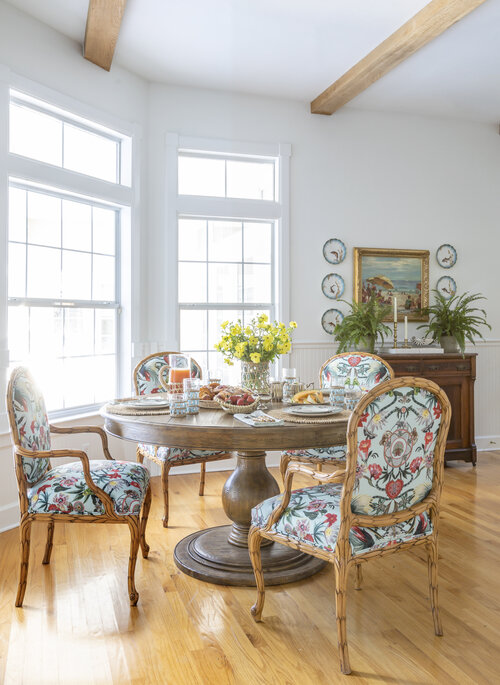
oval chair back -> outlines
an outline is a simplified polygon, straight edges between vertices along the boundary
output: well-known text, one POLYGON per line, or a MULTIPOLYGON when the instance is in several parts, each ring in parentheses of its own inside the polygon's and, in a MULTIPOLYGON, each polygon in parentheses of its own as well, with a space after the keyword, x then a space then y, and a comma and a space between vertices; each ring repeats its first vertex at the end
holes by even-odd
MULTIPOLYGON (((401 526, 401 538, 423 534, 436 534, 438 513, 443 480, 444 452, 451 415, 450 403, 444 391, 436 384, 426 379, 410 377, 400 377, 377 386, 361 399, 352 413, 348 426, 346 475, 340 507, 341 521, 337 546, 344 559, 350 559, 349 531, 352 527, 375 528, 383 526, 401 526)), ((373 539, 359 541, 364 549, 376 550, 378 540, 373 530, 373 539)))
POLYGON ((375 354, 364 352, 350 352, 334 355, 321 366, 319 374, 319 381, 320 387, 328 387, 332 378, 334 377, 352 381, 356 376, 361 387, 368 389, 372 388, 380 383, 394 378, 394 372, 390 364, 375 354))
MULTIPOLYGON (((180 354, 179 352, 171 351, 153 353, 141 360, 136 366, 133 371, 133 381, 136 395, 141 395, 153 393, 164 392, 164 387, 161 385, 159 377, 160 371, 163 375, 168 370, 169 364, 168 356, 171 354, 180 354)), ((202 371, 200 365, 191 357, 191 376, 194 378, 202 378, 202 371)))
MULTIPOLYGON (((43 395, 36 385, 28 369, 24 367, 17 367, 11 374, 7 392, 7 406, 9 418, 11 436, 14 444, 30 451, 44 451, 51 450, 50 428, 43 395)), ((50 467, 50 459, 33 459, 22 457, 21 461, 24 477, 29 484, 36 483, 50 467)))

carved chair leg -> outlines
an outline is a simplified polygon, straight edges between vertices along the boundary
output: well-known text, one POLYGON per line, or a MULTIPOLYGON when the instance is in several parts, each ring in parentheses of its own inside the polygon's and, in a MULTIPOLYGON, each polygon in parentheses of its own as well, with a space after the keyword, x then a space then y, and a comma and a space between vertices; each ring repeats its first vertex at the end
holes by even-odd
POLYGON ((163 494, 164 504, 164 509, 163 526, 168 528, 169 510, 168 484, 168 477, 169 471, 171 467, 167 462, 163 462, 161 469, 161 481, 163 494))
POLYGON ((205 479, 206 471, 206 462, 202 462, 200 466, 200 479, 199 492, 199 496, 203 496, 204 494, 205 479))
POLYGON ((261 546, 262 538, 260 534, 260 529, 251 525, 249 532, 249 553, 256 581, 257 589, 257 598, 255 603, 251 608, 251 614, 256 622, 260 622, 265 599, 265 586, 262 568, 261 551, 261 546))
POLYGON ((433 540, 426 545, 427 551, 429 586, 429 592, 431 608, 434 622, 435 634, 439 636, 443 635, 442 625, 439 613, 438 598, 438 553, 437 542, 433 540))
POLYGON ((292 460, 291 456, 282 454, 280 464, 280 472, 282 479, 282 480, 284 484, 286 471, 289 462, 292 460))
POLYGON ((138 602, 139 596, 135 586, 135 571, 137 556, 140 540, 140 534, 139 517, 129 516, 128 519, 128 523, 131 537, 128 570, 128 589, 131 606, 136 606, 138 602))
POLYGON ((336 588, 336 616, 338 643, 339 656, 341 672, 348 675, 351 671, 348 652, 346 625, 346 603, 347 581, 347 568, 344 564, 340 565, 335 564, 336 588))
POLYGON ((149 553, 150 548, 146 541, 145 535, 148 518, 151 504, 151 484, 148 485, 142 509, 142 514, 140 522, 140 542, 142 553, 143 558, 147 558, 149 553))
POLYGON ((53 545, 54 522, 49 520, 47 528, 47 538, 44 556, 41 564, 49 564, 50 562, 51 553, 53 545))
POLYGON ((355 566, 355 589, 357 590, 361 590, 362 582, 363 580, 362 567, 361 563, 356 563, 355 566))
POLYGON ((140 446, 137 446, 136 451, 136 460, 137 462, 142 464, 144 461, 144 455, 141 451, 139 447, 140 446))
POLYGON ((29 565, 30 543, 31 526, 32 522, 31 519, 25 520, 21 520, 20 529, 20 550, 21 554, 20 569, 19 582, 15 606, 20 607, 22 606, 26 588, 27 578, 29 565))

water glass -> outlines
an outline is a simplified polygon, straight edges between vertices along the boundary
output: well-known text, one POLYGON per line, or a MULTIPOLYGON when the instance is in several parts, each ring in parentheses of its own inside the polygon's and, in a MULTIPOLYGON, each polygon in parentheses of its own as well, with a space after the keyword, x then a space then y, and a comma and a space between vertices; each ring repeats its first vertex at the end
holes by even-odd
POLYGON ((285 368, 282 370, 283 380, 283 395, 282 399, 283 403, 287 404, 291 403, 292 398, 296 392, 297 383, 296 372, 296 368, 285 368))
POLYGON ((202 384, 201 379, 189 378, 183 380, 183 386, 187 407, 187 414, 191 415, 199 413, 199 391, 202 384))
POLYGON ((333 377, 331 381, 330 388, 330 404, 335 408, 344 408, 345 390, 344 385, 341 378, 333 377))
POLYGON ((182 417, 186 416, 187 412, 187 401, 185 393, 169 393, 168 398, 170 405, 170 415, 177 417, 182 417))
POLYGON ((352 387, 350 386, 345 389, 345 401, 344 399, 345 408, 350 411, 353 411, 355 407, 361 398, 362 394, 360 387, 352 387))

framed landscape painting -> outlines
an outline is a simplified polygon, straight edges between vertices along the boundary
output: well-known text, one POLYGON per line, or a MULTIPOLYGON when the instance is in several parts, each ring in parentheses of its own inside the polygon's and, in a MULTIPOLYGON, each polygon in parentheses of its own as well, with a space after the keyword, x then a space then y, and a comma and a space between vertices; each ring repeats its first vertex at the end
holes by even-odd
POLYGON ((397 298, 398 318, 401 322, 406 315, 409 321, 425 321, 429 318, 420 312, 429 305, 429 250, 405 250, 374 248, 354 248, 354 302, 365 302, 373 293, 381 303, 391 305, 391 309, 385 321, 393 321, 393 297, 397 298))

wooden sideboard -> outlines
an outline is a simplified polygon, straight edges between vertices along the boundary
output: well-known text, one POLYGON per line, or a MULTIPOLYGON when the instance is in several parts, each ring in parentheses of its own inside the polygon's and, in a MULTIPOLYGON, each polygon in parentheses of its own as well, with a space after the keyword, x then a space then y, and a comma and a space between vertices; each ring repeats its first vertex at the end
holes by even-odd
POLYGON ((458 460, 470 462, 475 466, 477 459, 477 449, 475 443, 474 418, 474 384, 476 376, 476 354, 466 354, 464 359, 460 354, 411 354, 385 355, 380 355, 393 367, 396 377, 408 375, 423 377, 433 381, 443 388, 449 398, 452 408, 452 415, 445 455, 445 461, 458 460))

